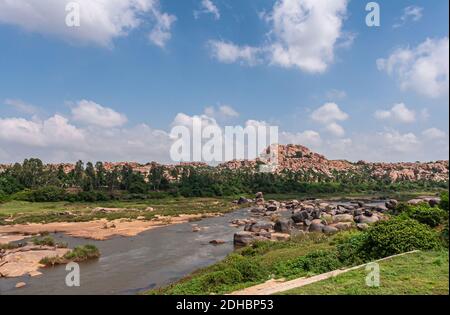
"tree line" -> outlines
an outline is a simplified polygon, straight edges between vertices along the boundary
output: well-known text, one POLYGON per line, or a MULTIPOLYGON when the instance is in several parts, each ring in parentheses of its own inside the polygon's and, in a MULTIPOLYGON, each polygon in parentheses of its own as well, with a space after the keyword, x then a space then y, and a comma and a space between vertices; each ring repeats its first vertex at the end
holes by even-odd
POLYGON ((167 196, 201 197, 230 196, 261 191, 267 193, 340 193, 370 191, 387 191, 441 188, 448 188, 448 182, 412 181, 401 181, 393 183, 389 178, 374 178, 370 176, 371 171, 369 168, 357 171, 347 171, 343 172, 335 171, 330 175, 315 172, 311 170, 304 170, 295 172, 286 170, 279 174, 255 172, 251 169, 232 170, 205 166, 201 167, 185 166, 169 167, 155 164, 147 175, 133 171, 132 166, 126 165, 107 170, 102 162, 95 163, 78 161, 70 172, 66 172, 63 164, 58 167, 45 165, 40 159, 25 159, 21 164, 17 163, 0 174, 0 200, 15 199, 31 201, 99 201, 115 199, 136 199, 159 198, 167 196))

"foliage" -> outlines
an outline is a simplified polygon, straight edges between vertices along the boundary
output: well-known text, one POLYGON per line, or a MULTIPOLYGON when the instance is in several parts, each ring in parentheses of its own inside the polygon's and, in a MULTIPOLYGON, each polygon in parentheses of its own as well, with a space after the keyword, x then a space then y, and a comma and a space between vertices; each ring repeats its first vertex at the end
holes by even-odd
POLYGON ((428 226, 424 225, 413 219, 396 217, 389 220, 380 222, 367 231, 366 238, 363 245, 369 257, 373 259, 376 259, 409 251, 416 250, 432 250, 440 247, 439 241, 435 231, 431 230, 428 226))
POLYGON ((431 227, 435 227, 442 223, 445 219, 448 214, 443 210, 438 207, 432 207, 425 203, 413 206, 409 206, 405 209, 401 215, 403 217, 408 217, 416 220, 421 223, 425 224, 431 227))

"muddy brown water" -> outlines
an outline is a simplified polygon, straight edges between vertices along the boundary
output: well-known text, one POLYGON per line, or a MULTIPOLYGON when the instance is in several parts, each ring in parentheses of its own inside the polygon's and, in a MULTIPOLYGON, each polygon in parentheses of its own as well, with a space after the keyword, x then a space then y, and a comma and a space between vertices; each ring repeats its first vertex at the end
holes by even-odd
MULTIPOLYGON (((230 221, 234 219, 244 219, 250 216, 249 209, 241 209, 220 217, 210 218, 197 222, 167 226, 146 231, 134 237, 117 237, 104 241, 98 241, 69 237, 59 233, 52 235, 57 242, 65 242, 72 248, 78 245, 93 244, 100 250, 101 256, 97 261, 80 263, 80 287, 66 287, 65 279, 69 272, 65 270, 65 265, 49 268, 39 269, 43 274, 37 277, 26 276, 14 278, 0 278, 0 295, 48 295, 61 294, 65 295, 108 294, 136 294, 146 290, 163 286, 176 281, 198 269, 215 263, 221 260, 234 250, 233 241, 234 233, 244 228, 230 227, 230 221), (210 240, 223 240, 227 243, 220 245, 210 245, 210 240), (14 288, 18 282, 26 282, 26 286, 19 289, 14 288), (201 228, 201 232, 192 232, 193 223, 201 228)), ((289 216, 291 211, 285 211, 282 216, 289 216)))

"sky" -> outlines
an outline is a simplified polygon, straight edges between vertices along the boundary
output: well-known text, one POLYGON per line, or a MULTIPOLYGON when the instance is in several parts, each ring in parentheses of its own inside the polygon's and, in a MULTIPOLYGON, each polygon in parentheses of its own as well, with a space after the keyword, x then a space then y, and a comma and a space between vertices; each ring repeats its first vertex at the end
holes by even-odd
POLYGON ((332 159, 379 161, 425 161, 449 159, 449 77, 448 0, 416 0, 378 1, 380 25, 369 27, 366 22, 368 1, 358 0, 80 0, 0 0, 0 163, 11 163, 35 156, 49 162, 73 162, 77 160, 105 161, 170 162, 171 128, 178 125, 188 125, 195 116, 208 124, 219 126, 277 125, 280 143, 302 144, 332 159), (79 20, 70 15, 80 9, 79 20))

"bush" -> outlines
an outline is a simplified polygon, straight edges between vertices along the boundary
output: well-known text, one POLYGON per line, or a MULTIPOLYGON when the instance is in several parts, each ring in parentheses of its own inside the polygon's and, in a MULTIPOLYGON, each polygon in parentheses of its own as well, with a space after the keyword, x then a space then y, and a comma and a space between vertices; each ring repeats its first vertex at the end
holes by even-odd
POLYGON ((441 224, 443 220, 444 220, 446 216, 446 212, 438 207, 432 207, 427 204, 419 204, 421 205, 412 206, 408 207, 401 215, 403 217, 408 217, 416 220, 421 223, 425 224, 431 227, 435 227, 441 224))
POLYGON ((440 208, 448 213, 449 211, 449 192, 445 192, 441 194, 441 200, 439 206, 440 208))
POLYGON ((14 195, 14 199, 23 201, 36 202, 52 202, 61 201, 65 200, 66 196, 65 190, 54 186, 46 186, 36 189, 30 190, 26 190, 19 192, 14 195))
POLYGON ((367 253, 369 258, 373 259, 377 259, 414 250, 429 250, 439 248, 440 246, 436 233, 429 227, 413 219, 396 217, 386 221, 379 222, 366 232, 366 238, 363 246, 367 253))
POLYGON ((293 259, 287 261, 283 261, 279 263, 275 266, 276 275, 281 277, 285 277, 289 278, 308 275, 311 274, 319 274, 335 270, 343 266, 339 259, 337 250, 319 250, 309 254, 293 259))
POLYGON ((365 262, 369 259, 366 249, 367 233, 358 232, 356 233, 351 233, 347 234, 344 238, 337 240, 336 248, 338 252, 338 256, 340 261, 346 266, 357 265, 361 264, 365 262))
POLYGON ((64 255, 64 258, 70 261, 79 262, 100 257, 100 253, 98 249, 93 245, 85 245, 83 246, 79 246, 75 247, 72 251, 69 252, 64 255))
POLYGON ((52 237, 47 236, 43 238, 34 238, 33 237, 32 242, 34 245, 43 246, 51 246, 51 247, 55 246, 55 243, 52 237))

